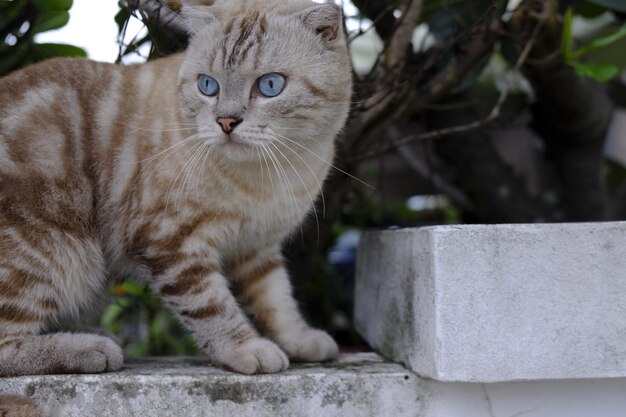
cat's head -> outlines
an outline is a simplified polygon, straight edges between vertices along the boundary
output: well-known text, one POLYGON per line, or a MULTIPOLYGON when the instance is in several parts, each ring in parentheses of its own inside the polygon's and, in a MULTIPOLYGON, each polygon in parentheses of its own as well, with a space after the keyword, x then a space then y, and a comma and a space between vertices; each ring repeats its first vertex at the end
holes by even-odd
POLYGON ((260 157, 259 147, 283 144, 297 151, 299 146, 310 148, 331 147, 335 137, 344 124, 348 114, 351 92, 351 67, 346 43, 342 29, 341 11, 335 4, 318 4, 305 0, 227 0, 208 6, 186 7, 183 1, 182 14, 190 27, 191 39, 179 75, 180 104, 184 115, 196 124, 202 138, 217 144, 216 151, 230 157, 251 159, 260 157))

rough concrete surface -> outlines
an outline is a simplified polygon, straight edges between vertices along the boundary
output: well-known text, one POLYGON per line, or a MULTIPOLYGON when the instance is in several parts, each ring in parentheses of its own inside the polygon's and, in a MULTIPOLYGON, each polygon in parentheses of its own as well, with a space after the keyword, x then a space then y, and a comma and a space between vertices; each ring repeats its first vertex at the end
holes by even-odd
POLYGON ((117 417, 137 416, 162 417, 254 417, 335 416, 352 417, 623 417, 626 409, 626 379, 535 381, 497 383, 474 383, 442 382, 421 378, 397 364, 384 361, 374 353, 343 355, 338 361, 326 364, 297 365, 282 374, 245 376, 212 368, 204 358, 153 358, 129 362, 120 372, 92 375, 58 375, 21 377, 0 379, 0 406, 4 394, 21 394, 39 404, 46 416, 117 417))
POLYGON ((295 364, 286 372, 269 375, 244 376, 214 368, 203 358, 157 358, 131 361, 119 372, 89 375, 60 375, 28 376, 0 379, 0 393, 22 394, 32 399, 50 416, 99 416, 169 416, 214 416, 218 417, 311 416, 417 416, 423 403, 419 397, 420 387, 426 384, 400 365, 385 362, 375 353, 345 355, 338 360, 325 364, 295 364))
POLYGON ((367 233, 361 240, 358 256, 355 315, 357 328, 369 343, 384 355, 405 364, 420 375, 443 381, 491 382, 497 381, 626 377, 626 222, 607 223, 441 226, 413 229, 402 229, 367 233))

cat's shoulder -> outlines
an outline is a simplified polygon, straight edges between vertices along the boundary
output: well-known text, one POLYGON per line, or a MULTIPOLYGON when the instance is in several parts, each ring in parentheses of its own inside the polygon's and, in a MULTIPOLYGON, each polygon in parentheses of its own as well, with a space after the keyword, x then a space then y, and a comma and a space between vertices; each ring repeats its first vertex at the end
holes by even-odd
POLYGON ((85 58, 54 58, 35 63, 10 73, 1 79, 24 78, 34 77, 39 78, 56 78, 65 73, 85 71, 92 71, 98 69, 113 69, 120 66, 116 64, 100 62, 85 58))
POLYGON ((110 79, 114 72, 122 70, 120 65, 99 62, 84 58, 53 58, 20 69, 0 78, 0 118, 4 115, 7 108, 11 108, 15 103, 25 97, 30 92, 36 92, 36 96, 43 100, 49 99, 48 89, 53 88, 57 91, 88 91, 99 84, 104 86, 105 80, 110 79))
POLYGON ((120 65, 99 62, 84 58, 54 58, 33 64, 18 70, 12 72, 0 79, 0 101, 9 98, 19 96, 22 91, 31 89, 49 83, 53 83, 59 85, 79 87, 91 79, 113 72, 122 70, 120 65))

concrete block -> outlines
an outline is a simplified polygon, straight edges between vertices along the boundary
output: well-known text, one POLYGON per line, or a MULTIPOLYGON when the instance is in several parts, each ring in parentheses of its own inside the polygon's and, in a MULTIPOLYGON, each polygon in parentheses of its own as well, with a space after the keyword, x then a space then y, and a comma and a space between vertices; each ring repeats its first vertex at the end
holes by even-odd
POLYGON ((275 374, 247 376, 233 373, 211 367, 206 358, 155 358, 131 361, 119 372, 88 375, 58 375, 28 376, 0 379, 0 394, 21 394, 33 399, 43 410, 46 416, 78 417, 91 416, 105 417, 148 416, 152 417, 193 416, 237 417, 316 416, 374 417, 383 416, 415 416, 418 403, 418 387, 426 384, 398 364, 384 362, 376 353, 345 355, 337 361, 325 364, 295 364, 286 372, 275 374))
POLYGON ((626 222, 599 223, 508 225, 478 225, 444 226, 371 232, 362 237, 358 255, 355 312, 356 327, 368 342, 383 355, 405 364, 420 375, 443 381, 464 381, 481 382, 581 378, 609 378, 626 376, 626 222))

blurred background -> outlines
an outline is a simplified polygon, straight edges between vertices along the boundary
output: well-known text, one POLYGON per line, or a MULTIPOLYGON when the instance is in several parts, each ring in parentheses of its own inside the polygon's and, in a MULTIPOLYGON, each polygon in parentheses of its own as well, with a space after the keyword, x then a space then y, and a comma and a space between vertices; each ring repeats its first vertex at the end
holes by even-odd
MULTIPOLYGON (((352 328, 352 298, 357 247, 361 233, 372 228, 411 227, 439 224, 598 221, 626 219, 626 0, 341 0, 354 66, 355 89, 350 121, 339 139, 334 168, 324 187, 324 204, 318 200, 319 223, 311 216, 284 245, 296 293, 306 317, 315 325, 330 330, 345 351, 368 349, 352 328)), ((185 50, 187 37, 176 11, 176 2, 145 0, 0 0, 0 75, 54 56, 77 56, 129 65, 185 50)), ((198 353, 193 341, 149 289, 126 276, 124 281, 111 286, 107 307, 96 321, 121 340, 128 356, 183 354, 198 353)))

